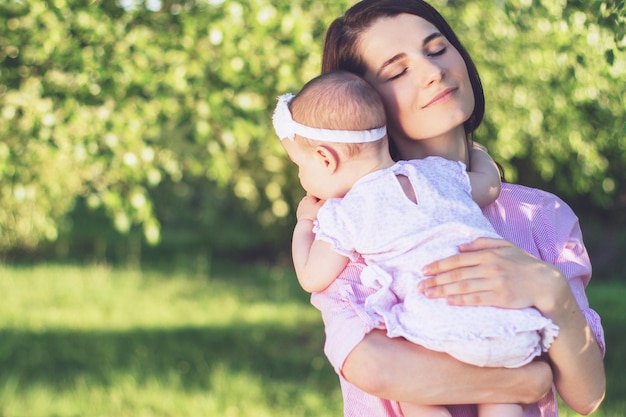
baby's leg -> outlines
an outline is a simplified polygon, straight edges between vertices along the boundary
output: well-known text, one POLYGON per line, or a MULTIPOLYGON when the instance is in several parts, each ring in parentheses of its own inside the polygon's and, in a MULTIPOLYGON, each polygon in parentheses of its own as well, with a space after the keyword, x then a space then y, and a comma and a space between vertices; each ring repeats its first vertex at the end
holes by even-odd
POLYGON ((521 405, 517 404, 477 404, 478 410, 478 417, 522 417, 523 413, 523 409, 521 405))
POLYGON ((402 402, 400 404, 404 417, 451 417, 451 414, 445 406, 431 405, 418 405, 402 402))

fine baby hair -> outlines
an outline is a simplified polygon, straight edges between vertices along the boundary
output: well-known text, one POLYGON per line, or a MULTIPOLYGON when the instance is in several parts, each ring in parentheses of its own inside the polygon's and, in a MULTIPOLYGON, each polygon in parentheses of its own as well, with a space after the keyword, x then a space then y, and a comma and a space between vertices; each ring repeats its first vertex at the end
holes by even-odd
POLYGON ((353 74, 342 71, 335 71, 318 76, 307 83, 297 95, 287 94, 280 96, 272 119, 275 131, 281 140, 300 138, 304 143, 311 141, 320 142, 362 144, 380 141, 386 136, 385 115, 383 104, 376 90, 365 80, 353 74))

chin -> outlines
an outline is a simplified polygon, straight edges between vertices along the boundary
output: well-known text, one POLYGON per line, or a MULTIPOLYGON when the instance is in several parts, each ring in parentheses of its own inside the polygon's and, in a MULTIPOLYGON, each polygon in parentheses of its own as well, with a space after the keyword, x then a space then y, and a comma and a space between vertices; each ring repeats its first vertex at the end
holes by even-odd
POLYGON ((469 113, 460 109, 458 112, 454 112, 450 113, 448 117, 440 119, 439 123, 433 123, 433 131, 438 131, 438 135, 444 135, 455 130, 461 128, 464 132, 464 125, 467 120, 471 117, 471 112, 469 113))

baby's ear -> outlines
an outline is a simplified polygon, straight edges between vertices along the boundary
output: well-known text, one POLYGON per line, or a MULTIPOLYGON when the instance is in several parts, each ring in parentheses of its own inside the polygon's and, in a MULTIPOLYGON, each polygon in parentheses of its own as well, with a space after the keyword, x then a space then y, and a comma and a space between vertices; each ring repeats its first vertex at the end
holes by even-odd
POLYGON ((340 156, 336 149, 330 146, 326 145, 318 145, 315 149, 315 154, 319 159, 326 169, 328 169, 330 174, 332 174, 336 171, 339 166, 340 162, 340 156))

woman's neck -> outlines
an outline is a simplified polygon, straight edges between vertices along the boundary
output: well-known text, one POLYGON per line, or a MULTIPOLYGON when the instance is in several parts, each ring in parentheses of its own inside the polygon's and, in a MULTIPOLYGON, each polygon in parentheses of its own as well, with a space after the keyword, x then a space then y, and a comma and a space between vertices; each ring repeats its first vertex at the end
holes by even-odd
POLYGON ((448 135, 427 139, 423 139, 417 140, 407 139, 403 141, 397 141, 396 144, 400 159, 422 159, 431 156, 437 156, 452 160, 463 162, 467 164, 469 161, 469 155, 468 144, 463 127, 462 128, 448 135))

